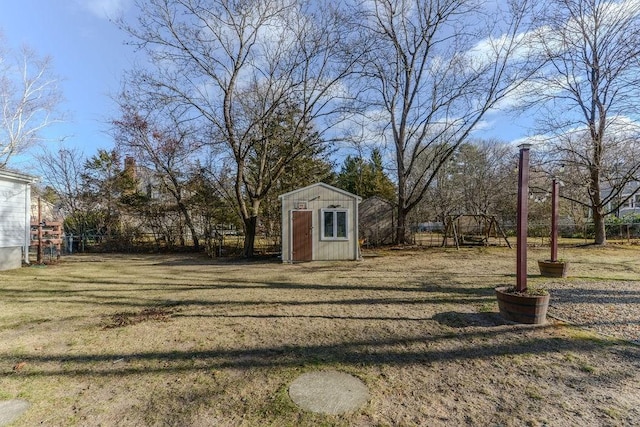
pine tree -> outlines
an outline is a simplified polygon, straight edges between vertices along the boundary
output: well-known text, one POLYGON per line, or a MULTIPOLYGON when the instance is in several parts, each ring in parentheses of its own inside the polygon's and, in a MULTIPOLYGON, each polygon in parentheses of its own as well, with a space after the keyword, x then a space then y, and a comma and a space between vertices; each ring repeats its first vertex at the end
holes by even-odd
POLYGON ((376 196, 383 198, 390 201, 394 201, 396 192, 395 186, 386 174, 384 170, 381 153, 378 149, 374 149, 368 161, 361 157, 347 156, 339 173, 336 180, 336 185, 340 188, 360 196, 364 199, 376 196))

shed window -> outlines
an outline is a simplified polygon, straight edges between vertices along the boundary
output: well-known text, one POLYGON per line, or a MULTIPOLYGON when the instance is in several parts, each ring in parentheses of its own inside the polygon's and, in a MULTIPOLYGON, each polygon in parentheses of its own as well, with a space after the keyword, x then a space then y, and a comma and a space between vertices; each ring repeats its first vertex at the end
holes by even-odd
POLYGON ((347 218, 347 210, 329 209, 324 209, 321 211, 322 229, 322 239, 327 240, 347 240, 348 236, 347 227, 348 227, 347 218))

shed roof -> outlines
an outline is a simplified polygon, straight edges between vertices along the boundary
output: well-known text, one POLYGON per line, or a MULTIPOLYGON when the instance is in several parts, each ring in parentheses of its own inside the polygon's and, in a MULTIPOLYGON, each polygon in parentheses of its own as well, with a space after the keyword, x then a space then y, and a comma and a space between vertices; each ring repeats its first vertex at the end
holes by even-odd
POLYGON ((315 187, 321 187, 325 189, 339 193, 348 197, 354 198, 359 204, 363 199, 359 196, 342 189, 335 187, 325 183, 320 182, 301 188, 288 192, 278 196, 282 201, 282 199, 293 195, 299 192, 306 191, 311 189, 315 187))
POLYGON ((25 183, 35 183, 37 180, 37 178, 33 176, 17 172, 11 171, 7 169, 0 169, 0 178, 4 178, 4 179, 17 181, 25 183))

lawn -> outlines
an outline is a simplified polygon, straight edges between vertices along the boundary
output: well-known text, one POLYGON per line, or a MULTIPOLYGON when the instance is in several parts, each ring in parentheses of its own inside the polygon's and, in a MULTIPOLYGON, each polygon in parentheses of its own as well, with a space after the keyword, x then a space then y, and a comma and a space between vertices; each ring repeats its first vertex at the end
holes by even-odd
MULTIPOLYGON (((640 420, 640 346, 554 320, 539 328, 503 322, 498 314, 493 287, 515 283, 515 250, 502 247, 371 252, 360 262, 320 262, 291 265, 270 261, 213 260, 193 255, 94 255, 66 257, 57 265, 0 272, 0 399, 25 399, 33 405, 14 425, 18 426, 121 425, 232 426, 303 426, 490 425, 521 426, 630 425, 640 420), (332 369, 358 376, 369 387, 370 401, 357 412, 337 416, 305 412, 290 401, 287 386, 304 372, 332 369)), ((561 256, 571 261, 570 281, 617 281, 631 284, 624 297, 637 304, 640 299, 640 247, 614 246, 607 248, 562 248, 561 256)), ((550 284, 538 275, 535 260, 547 257, 548 248, 531 248, 528 281, 533 285, 550 284)))

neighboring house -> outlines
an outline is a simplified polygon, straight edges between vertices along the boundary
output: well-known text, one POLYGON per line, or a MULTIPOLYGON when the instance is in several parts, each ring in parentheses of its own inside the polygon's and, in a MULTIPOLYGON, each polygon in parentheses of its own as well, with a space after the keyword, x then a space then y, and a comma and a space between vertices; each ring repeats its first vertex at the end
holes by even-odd
POLYGON ((35 177, 19 173, 0 169, 0 270, 12 269, 21 267, 23 260, 28 263, 28 259, 30 240, 31 194, 31 185, 36 181, 35 177))
MULTIPOLYGON (((615 212, 615 215, 620 218, 627 215, 640 214, 640 182, 635 181, 627 183, 617 199, 622 201, 628 198, 628 200, 624 201, 615 212)), ((610 188, 606 188, 601 191, 603 196, 607 194, 611 191, 610 188)), ((610 202, 607 210, 611 210, 613 206, 610 202)))
POLYGON ((358 239, 358 206, 362 199, 358 196, 348 192, 323 183, 317 183, 279 196, 282 208, 282 262, 291 262, 325 260, 360 260, 360 255, 358 239))
POLYGON ((125 158, 124 165, 124 173, 130 177, 135 183, 136 181, 137 191, 154 201, 165 200, 166 196, 162 194, 160 190, 161 186, 161 181, 153 170, 137 164, 135 158, 129 156, 125 158))
POLYGON ((39 209, 42 220, 47 221, 52 221, 59 220, 63 216, 58 207, 52 203, 42 198, 40 198, 36 195, 32 194, 31 201, 31 205, 30 214, 32 223, 37 223, 39 215, 39 209))
POLYGON ((394 238, 395 226, 394 206, 390 201, 378 196, 374 196, 363 200, 359 207, 359 236, 364 245, 378 246, 393 243, 394 238))

